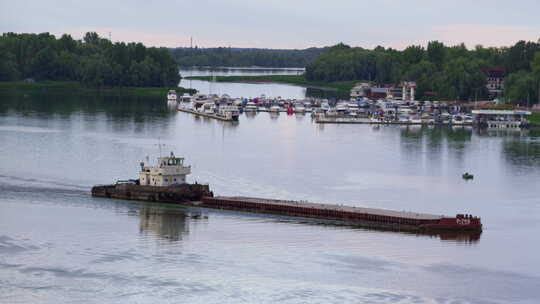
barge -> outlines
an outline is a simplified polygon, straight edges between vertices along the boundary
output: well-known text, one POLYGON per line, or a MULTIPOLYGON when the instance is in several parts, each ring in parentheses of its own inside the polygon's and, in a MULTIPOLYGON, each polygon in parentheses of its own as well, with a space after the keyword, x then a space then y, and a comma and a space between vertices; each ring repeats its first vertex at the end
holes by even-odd
POLYGON ((147 166, 142 162, 139 179, 110 185, 97 185, 92 188, 92 196, 99 197, 171 203, 187 206, 268 214, 293 217, 316 219, 335 222, 359 227, 427 233, 439 231, 458 232, 482 232, 481 218, 465 214, 458 214, 453 217, 420 213, 328 204, 320 204, 301 201, 293 201, 247 197, 232 197, 214 196, 208 185, 186 183, 186 175, 191 174, 191 167, 183 165, 184 159, 175 157, 172 151, 170 157, 159 157, 157 166, 147 166))
POLYGON ((292 201, 246 197, 203 197, 201 202, 192 204, 200 207, 272 214, 296 217, 311 218, 334 221, 361 227, 420 232, 439 231, 482 231, 481 219, 472 215, 458 214, 454 217, 393 210, 346 206, 330 204, 320 204, 301 201, 292 201))

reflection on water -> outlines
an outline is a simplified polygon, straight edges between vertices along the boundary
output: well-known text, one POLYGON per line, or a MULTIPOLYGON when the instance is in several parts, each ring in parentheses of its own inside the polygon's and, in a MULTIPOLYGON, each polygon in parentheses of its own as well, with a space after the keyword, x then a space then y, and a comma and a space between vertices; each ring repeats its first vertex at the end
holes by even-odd
POLYGON ((140 225, 140 232, 143 233, 154 233, 153 234, 170 241, 178 241, 182 239, 184 235, 189 234, 189 215, 184 210, 144 205, 139 209, 140 225))
POLYGON ((536 138, 538 139, 533 140, 529 139, 510 139, 503 142, 503 148, 505 159, 512 164, 519 167, 524 168, 528 168, 535 167, 540 168, 540 139, 536 138))
MULTIPOLYGON (((268 97, 276 97, 302 99, 308 96, 327 98, 345 97, 342 93, 338 93, 337 91, 312 88, 307 88, 299 86, 275 83, 225 83, 194 80, 183 78, 179 85, 183 87, 197 89, 200 93, 207 94, 219 94, 217 95, 227 94, 233 97, 239 97, 252 98, 264 95, 268 97)), ((278 75, 297 75, 302 74, 304 70, 292 68, 287 69, 265 68, 213 68, 195 67, 190 69, 184 68, 180 72, 183 77, 198 76, 239 76, 278 75)))

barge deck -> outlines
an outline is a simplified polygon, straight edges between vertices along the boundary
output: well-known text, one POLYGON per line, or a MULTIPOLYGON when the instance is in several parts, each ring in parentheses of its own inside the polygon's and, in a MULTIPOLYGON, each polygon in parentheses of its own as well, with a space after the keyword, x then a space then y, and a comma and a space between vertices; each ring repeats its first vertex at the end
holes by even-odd
POLYGON ((327 220, 338 221, 343 223, 362 227, 421 232, 428 231, 448 230, 453 231, 482 231, 481 218, 470 215, 458 214, 454 217, 402 211, 348 206, 329 204, 320 204, 301 201, 292 201, 247 197, 203 197, 201 202, 196 204, 197 206, 209 208, 241 211, 272 214, 296 217, 313 218, 327 220))

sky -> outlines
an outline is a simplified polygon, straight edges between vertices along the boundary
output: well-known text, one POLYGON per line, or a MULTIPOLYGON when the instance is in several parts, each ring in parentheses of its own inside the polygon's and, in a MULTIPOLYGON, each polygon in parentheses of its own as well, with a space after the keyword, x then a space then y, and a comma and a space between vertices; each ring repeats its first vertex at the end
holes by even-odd
POLYGON ((343 42, 349 45, 370 48, 381 46, 402 49, 409 45, 427 45, 427 41, 438 40, 450 45, 464 42, 470 49, 479 43, 485 46, 509 46, 520 40, 537 41, 540 37, 540 0, 467 0, 438 1, 434 0, 332 0, 130 0, 88 0, 84 1, 72 0, 0 0, 0 32, 34 33, 49 32, 58 36, 66 32, 79 40, 87 31, 94 31, 107 38, 110 32, 112 41, 141 42, 148 46, 188 47, 192 36, 194 45, 201 47, 216 47, 220 46, 299 49, 310 47, 328 46, 343 42))

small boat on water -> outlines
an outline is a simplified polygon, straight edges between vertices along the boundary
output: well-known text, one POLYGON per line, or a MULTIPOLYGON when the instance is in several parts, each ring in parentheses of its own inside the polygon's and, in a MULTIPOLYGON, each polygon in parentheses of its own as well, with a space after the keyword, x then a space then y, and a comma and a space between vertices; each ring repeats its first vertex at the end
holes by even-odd
POLYGON ((468 180, 474 179, 474 175, 467 172, 463 174, 462 177, 463 179, 468 180))
POLYGON ((180 103, 181 102, 191 102, 192 98, 189 94, 185 93, 179 98, 180 103))
POLYGON ((305 107, 302 105, 296 105, 294 108, 294 112, 297 114, 304 114, 306 111, 305 107))
POLYGON ((218 108, 218 112, 217 114, 222 117, 229 120, 238 121, 240 113, 239 109, 237 106, 227 105, 223 105, 225 106, 221 106, 218 108))
POLYGON ((207 102, 202 105, 202 107, 200 107, 200 111, 205 114, 215 114, 215 103, 211 102, 207 102))
POLYGON ((177 99, 177 95, 175 90, 169 90, 167 95, 167 99, 170 101, 176 101, 177 99))
POLYGON ((256 112, 258 108, 257 109, 257 105, 253 102, 247 102, 244 108, 244 111, 247 112, 256 112))
POLYGON ((281 110, 280 106, 276 105, 274 105, 270 107, 270 112, 275 113, 279 113, 281 110))

